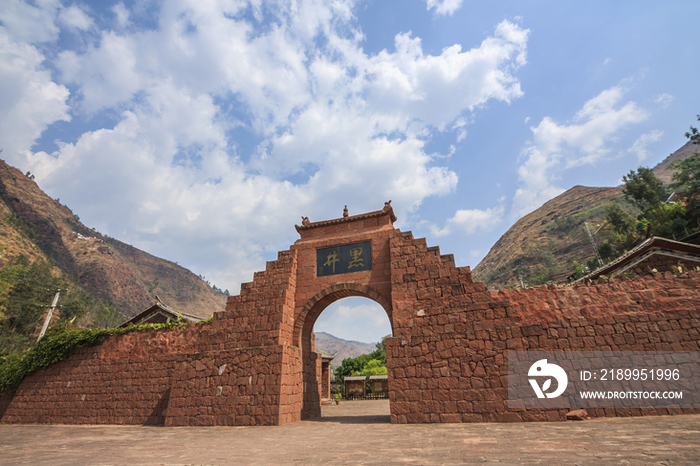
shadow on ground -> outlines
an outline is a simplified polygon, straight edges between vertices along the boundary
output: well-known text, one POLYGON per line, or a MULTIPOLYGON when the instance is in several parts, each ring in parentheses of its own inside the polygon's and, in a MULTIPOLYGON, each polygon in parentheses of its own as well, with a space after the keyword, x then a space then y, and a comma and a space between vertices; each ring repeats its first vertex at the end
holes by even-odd
POLYGON ((352 416, 345 416, 340 415, 336 416, 325 416, 313 419, 311 421, 323 423, 357 424, 381 424, 390 423, 390 415, 374 415, 352 416))
POLYGON ((311 420, 316 422, 327 423, 352 424, 386 424, 390 423, 390 411, 389 400, 345 400, 338 404, 322 404, 322 416, 311 420))

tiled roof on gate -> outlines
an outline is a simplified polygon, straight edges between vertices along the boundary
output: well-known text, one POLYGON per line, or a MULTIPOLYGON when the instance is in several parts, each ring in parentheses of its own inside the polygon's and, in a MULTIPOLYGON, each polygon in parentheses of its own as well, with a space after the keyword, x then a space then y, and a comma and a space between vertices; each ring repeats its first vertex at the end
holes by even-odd
POLYGON ((351 222, 375 217, 379 217, 389 215, 392 223, 398 220, 393 211, 391 204, 391 199, 387 202, 385 202, 384 208, 380 210, 362 214, 351 216, 345 216, 347 212, 347 205, 344 211, 344 216, 336 219, 316 222, 310 222, 307 217, 302 217, 302 225, 295 225, 297 232, 332 225, 351 222))

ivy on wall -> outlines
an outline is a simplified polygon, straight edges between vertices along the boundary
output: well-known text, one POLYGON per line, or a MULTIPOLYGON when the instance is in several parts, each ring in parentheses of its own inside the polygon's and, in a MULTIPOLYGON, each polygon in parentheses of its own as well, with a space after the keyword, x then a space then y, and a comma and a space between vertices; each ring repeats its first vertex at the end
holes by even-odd
POLYGON ((179 320, 160 324, 146 324, 121 328, 92 329, 78 330, 71 329, 67 324, 60 323, 51 328, 41 340, 29 350, 0 357, 0 394, 16 391, 24 377, 38 370, 66 359, 77 349, 84 346, 95 346, 111 335, 121 335, 134 332, 146 332, 202 324, 210 321, 211 319, 194 323, 179 320))

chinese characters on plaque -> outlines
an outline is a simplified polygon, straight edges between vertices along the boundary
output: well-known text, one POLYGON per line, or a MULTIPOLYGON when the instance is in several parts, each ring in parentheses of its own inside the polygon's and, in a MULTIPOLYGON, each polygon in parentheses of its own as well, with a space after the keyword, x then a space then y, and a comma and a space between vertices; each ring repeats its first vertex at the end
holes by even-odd
POLYGON ((371 248, 371 241, 360 243, 327 248, 317 250, 317 276, 323 276, 347 273, 372 269, 371 248))

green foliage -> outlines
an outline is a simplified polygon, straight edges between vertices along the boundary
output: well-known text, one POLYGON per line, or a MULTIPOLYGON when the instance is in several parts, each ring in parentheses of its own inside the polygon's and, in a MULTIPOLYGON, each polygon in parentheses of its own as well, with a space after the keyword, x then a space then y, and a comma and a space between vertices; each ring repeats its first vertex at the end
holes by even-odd
POLYGON ((566 215, 565 216, 559 217, 554 220, 554 224, 551 228, 556 231, 563 233, 567 233, 579 224, 572 216, 566 215))
MULTIPOLYGON (((674 162, 670 165, 671 169, 675 170, 670 187, 678 192, 678 194, 686 206, 686 213, 685 220, 692 226, 700 225, 700 152, 695 152, 693 155, 685 159, 674 162)), ((697 128, 690 126, 690 132, 685 132, 685 136, 691 140, 693 144, 700 145, 700 133, 697 128)), ((700 121, 700 114, 697 119, 700 121)))
POLYGON ((58 289, 63 290, 59 301, 61 321, 86 320, 86 326, 97 327, 116 326, 124 320, 112 305, 98 300, 65 275, 54 276, 51 265, 44 261, 38 261, 33 264, 24 256, 18 256, 10 261, 7 266, 0 271, 0 352, 9 352, 25 350, 31 346, 43 321, 42 318, 58 289))
POLYGON ((33 372, 66 359, 78 348, 85 346, 93 346, 100 343, 109 336, 142 331, 152 331, 199 324, 179 320, 162 324, 148 324, 119 328, 72 330, 67 323, 60 323, 52 327, 39 342, 30 349, 26 351, 0 355, 0 394, 17 389, 23 378, 33 372))
POLYGON ((22 235, 31 240, 36 240, 36 234, 26 223, 20 216, 14 213, 10 213, 5 217, 6 222, 22 235))
POLYGON ((360 373, 360 375, 370 376, 373 375, 382 375, 387 374, 387 370, 386 363, 381 361, 377 359, 371 359, 367 364, 360 373))
POLYGON ((343 360, 341 366, 335 369, 335 374, 337 379, 342 379, 347 376, 358 375, 373 375, 386 374, 386 364, 385 337, 376 345, 377 349, 371 353, 358 356, 355 358, 347 358, 343 360), (370 371, 382 370, 379 367, 383 367, 384 372, 380 372, 369 374, 362 373, 368 366, 370 371))
POLYGON ((586 265, 578 263, 577 261, 573 261, 573 268, 574 272, 571 278, 573 280, 577 280, 585 276, 589 273, 590 273, 590 270, 586 265))
MULTIPOLYGON (((690 126, 690 132, 685 132, 685 137, 689 139, 693 144, 700 145, 700 134, 697 128, 690 126)), ((700 115, 696 115, 697 119, 697 121, 700 121, 700 115)))
POLYGON ((594 271, 598 269, 600 265, 596 258, 594 257, 587 261, 586 267, 588 268, 590 272, 589 273, 594 271))
POLYGON ((636 172, 632 171, 627 175, 623 176, 624 185, 623 192, 626 200, 627 200, 638 208, 643 211, 657 206, 667 198, 668 194, 661 181, 656 177, 651 169, 647 167, 639 167, 636 172))
MULTIPOLYGON (((45 262, 39 262, 29 265, 29 261, 24 255, 13 259, 4 269, 0 270, 0 333, 4 336, 12 333, 24 336, 33 334, 42 315, 51 301, 53 294, 61 285, 52 275, 50 265, 45 262)), ((0 350, 4 349, 0 342, 0 350)))
POLYGON ((692 197, 700 192, 700 153, 696 151, 693 155, 682 160, 677 160, 670 165, 670 168, 675 170, 673 177, 674 182, 668 186, 674 189, 687 191, 682 197, 692 197))
POLYGON ((618 204, 608 204, 605 206, 606 210, 606 220, 612 227, 615 232, 625 235, 634 232, 636 224, 636 219, 618 204))
MULTIPOLYGON (((691 156, 668 165, 670 169, 674 170, 673 181, 669 186, 676 191, 682 202, 670 204, 666 202, 668 195, 662 183, 648 167, 639 167, 636 172, 632 171, 627 175, 623 176, 624 184, 623 192, 626 200, 641 210, 636 219, 620 206, 615 204, 607 204, 606 209, 606 222, 613 230, 611 241, 605 241, 597 248, 602 258, 610 260, 624 253, 638 243, 641 233, 649 227, 654 235, 668 238, 681 239, 700 227, 700 153, 696 152, 691 156)), ((691 126, 690 131, 684 134, 695 144, 700 144, 700 133, 697 128, 691 126)), ((574 277, 578 279, 586 268, 574 261, 574 277)), ((593 271, 598 264, 589 262, 587 268, 593 271)))
POLYGON ((683 204, 678 203, 674 204, 661 204, 645 213, 651 225, 653 233, 658 236, 673 238, 680 238, 685 236, 685 232, 688 222, 686 219, 686 208, 683 204))

